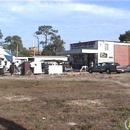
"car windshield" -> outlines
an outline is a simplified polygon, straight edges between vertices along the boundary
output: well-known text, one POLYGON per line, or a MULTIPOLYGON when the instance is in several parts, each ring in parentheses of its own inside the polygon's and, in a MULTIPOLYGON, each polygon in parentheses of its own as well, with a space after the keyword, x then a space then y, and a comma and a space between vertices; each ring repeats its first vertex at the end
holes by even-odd
POLYGON ((96 67, 102 66, 102 63, 97 63, 93 65, 96 67))

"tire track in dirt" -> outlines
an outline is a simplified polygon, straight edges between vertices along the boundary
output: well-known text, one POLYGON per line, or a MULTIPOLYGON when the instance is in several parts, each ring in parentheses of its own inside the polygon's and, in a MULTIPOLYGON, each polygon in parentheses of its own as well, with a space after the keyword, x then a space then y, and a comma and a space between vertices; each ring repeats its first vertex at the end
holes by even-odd
POLYGON ((120 85, 124 87, 130 87, 130 84, 126 83, 123 83, 119 81, 111 80, 111 81, 120 85))

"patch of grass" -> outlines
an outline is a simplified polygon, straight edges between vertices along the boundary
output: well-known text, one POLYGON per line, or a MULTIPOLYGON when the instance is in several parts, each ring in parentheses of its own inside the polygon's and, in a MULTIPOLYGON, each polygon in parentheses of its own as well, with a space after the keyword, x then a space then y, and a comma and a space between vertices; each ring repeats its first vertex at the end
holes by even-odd
MULTIPOLYGON (((128 80, 130 76, 126 74, 122 76, 123 75, 118 75, 118 76, 111 74, 111 77, 104 75, 99 75, 93 74, 91 77, 93 79, 89 80, 91 76, 87 73, 86 75, 72 76, 65 77, 59 76, 45 76, 41 78, 36 77, 36 78, 30 76, 29 78, 25 79, 22 77, 18 79, 13 78, 11 79, 0 79, 0 104, 1 116, 11 121, 10 124, 6 120, 5 124, 7 124, 8 128, 1 127, 1 130, 10 129, 14 124, 20 124, 24 128, 28 130, 96 130, 104 130, 104 125, 106 130, 123 130, 124 126, 124 121, 127 119, 130 112, 129 101, 129 95, 126 96, 126 91, 125 87, 119 85, 111 81, 114 79, 119 80, 119 81, 126 78, 126 75, 128 80), (98 100, 102 105, 97 106, 87 102, 85 106, 80 103, 78 104, 66 104, 71 101, 94 101, 98 100), (29 101, 22 100, 22 101, 18 100, 12 101, 6 99, 5 97, 14 97, 19 98, 21 94, 26 97, 30 97, 33 99, 29 101), (74 126, 70 126, 66 124, 69 122, 74 122, 79 125, 74 126), (43 116, 46 119, 42 119, 43 116)), ((127 86, 127 92, 129 89, 127 86)), ((19 127, 13 127, 17 129, 19 127)), ((2 125, 1 120, 0 125, 2 125)))
POLYGON ((82 127, 81 125, 81 130, 88 130, 93 127, 91 126, 93 125, 83 125, 82 127))
POLYGON ((114 107, 113 110, 116 111, 129 112, 130 112, 130 106, 120 106, 118 107, 114 107))

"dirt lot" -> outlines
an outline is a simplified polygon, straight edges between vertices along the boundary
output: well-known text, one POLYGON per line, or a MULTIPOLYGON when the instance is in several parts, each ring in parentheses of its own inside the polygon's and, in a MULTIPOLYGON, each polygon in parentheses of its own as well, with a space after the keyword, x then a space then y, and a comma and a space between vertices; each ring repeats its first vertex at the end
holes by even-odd
POLYGON ((0 111, 1 115, 0 120, 0 130, 125 130, 124 123, 126 119, 130 118, 130 73, 116 74, 100 74, 96 73, 90 74, 86 72, 78 73, 80 72, 73 72, 63 75, 50 75, 16 76, 0 76, 0 111))

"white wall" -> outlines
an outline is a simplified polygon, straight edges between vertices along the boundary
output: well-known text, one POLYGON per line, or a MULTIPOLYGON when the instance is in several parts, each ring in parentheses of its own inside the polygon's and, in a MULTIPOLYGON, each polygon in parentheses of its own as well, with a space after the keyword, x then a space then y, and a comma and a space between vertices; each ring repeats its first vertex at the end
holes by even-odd
POLYGON ((64 56, 38 56, 34 57, 35 59, 35 61, 39 61, 52 60, 57 60, 68 61, 68 57, 64 56))
POLYGON ((61 65, 49 65, 49 74, 62 74, 63 72, 63 66, 61 65))
POLYGON ((41 62, 31 62, 30 65, 33 69, 34 67, 34 74, 42 74, 42 69, 41 62))
POLYGON ((114 42, 104 41, 98 41, 98 62, 103 62, 114 61, 114 42), (101 57, 101 52, 103 55, 103 53, 107 55, 106 59, 105 57, 103 57, 105 58, 101 57), (105 44, 108 44, 108 50, 105 50, 105 44))

